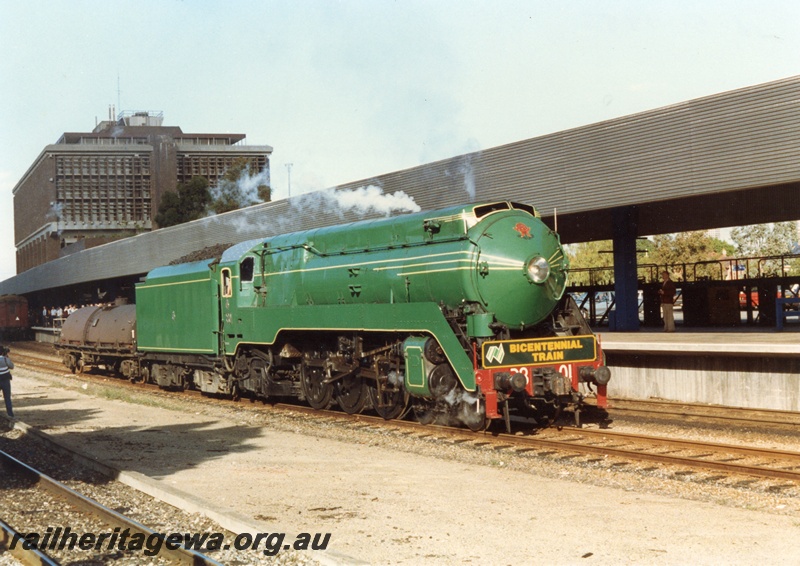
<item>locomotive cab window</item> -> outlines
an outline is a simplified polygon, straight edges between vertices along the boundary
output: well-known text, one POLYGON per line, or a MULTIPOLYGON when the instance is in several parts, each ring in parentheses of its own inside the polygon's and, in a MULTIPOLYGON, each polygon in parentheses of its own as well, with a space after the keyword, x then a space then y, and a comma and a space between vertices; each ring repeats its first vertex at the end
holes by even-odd
POLYGON ((475 207, 474 210, 475 216, 478 218, 482 218, 482 217, 495 212, 509 209, 509 204, 506 202, 498 202, 485 205, 475 207))
POLYGON ((222 293, 222 297, 232 297, 232 287, 231 272, 229 268, 224 268, 221 273, 222 293))
POLYGON ((240 272, 241 282, 252 282, 254 274, 254 257, 247 257, 241 262, 240 267, 240 272))

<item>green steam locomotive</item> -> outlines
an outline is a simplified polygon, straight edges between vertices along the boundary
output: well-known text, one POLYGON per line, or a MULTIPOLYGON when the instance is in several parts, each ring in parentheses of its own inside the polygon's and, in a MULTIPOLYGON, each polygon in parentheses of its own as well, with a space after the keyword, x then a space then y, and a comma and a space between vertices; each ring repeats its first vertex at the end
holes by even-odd
POLYGON ((87 365, 105 365, 132 379, 151 381, 165 388, 193 388, 209 393, 263 398, 296 397, 321 410, 335 403, 345 412, 356 413, 370 408, 386 419, 399 418, 410 409, 421 422, 460 423, 479 431, 493 419, 506 419, 515 412, 530 416, 570 407, 578 414, 583 402, 582 389, 596 387, 597 405, 604 408, 610 374, 599 344, 565 290, 569 263, 557 236, 540 219, 532 206, 503 201, 468 205, 298 232, 245 242, 227 249, 219 258, 154 269, 136 288, 136 307, 120 317, 119 307, 81 309, 65 322, 59 347, 66 365, 75 371, 87 365), (86 331, 112 316, 120 329, 120 318, 129 318, 130 343, 109 345, 86 331))

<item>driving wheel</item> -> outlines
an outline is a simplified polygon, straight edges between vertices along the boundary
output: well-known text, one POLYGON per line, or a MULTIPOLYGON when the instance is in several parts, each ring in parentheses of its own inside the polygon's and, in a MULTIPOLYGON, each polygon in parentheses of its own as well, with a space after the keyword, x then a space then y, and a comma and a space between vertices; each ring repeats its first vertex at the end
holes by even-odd
POLYGON ((324 382, 325 375, 320 368, 311 366, 303 363, 301 367, 301 388, 308 404, 313 408, 319 410, 326 409, 330 407, 333 395, 333 385, 324 382))

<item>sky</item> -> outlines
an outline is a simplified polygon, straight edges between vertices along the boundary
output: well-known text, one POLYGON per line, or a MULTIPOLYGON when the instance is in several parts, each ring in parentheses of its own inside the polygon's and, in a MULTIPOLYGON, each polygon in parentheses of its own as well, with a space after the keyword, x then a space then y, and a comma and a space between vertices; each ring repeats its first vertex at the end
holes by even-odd
POLYGON ((554 0, 0 0, 0 281, 16 274, 12 190, 46 145, 54 143, 64 132, 92 131, 97 121, 107 119, 109 110, 164 112, 164 124, 191 133, 246 133, 248 145, 271 145, 273 200, 287 197, 291 163, 291 195, 318 190, 466 153, 800 74, 800 3, 795 0, 722 1, 554 0))

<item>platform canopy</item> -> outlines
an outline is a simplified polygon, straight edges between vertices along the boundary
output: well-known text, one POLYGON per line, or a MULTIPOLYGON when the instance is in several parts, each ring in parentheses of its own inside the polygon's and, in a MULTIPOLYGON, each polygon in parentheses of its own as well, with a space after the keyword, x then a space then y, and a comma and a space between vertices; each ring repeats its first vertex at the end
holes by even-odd
MULTIPOLYGON (((342 185, 336 191, 378 184, 386 194, 404 190, 425 210, 474 201, 511 200, 533 204, 552 225, 557 210, 557 227, 565 243, 611 238, 620 209, 637 219, 632 231, 637 236, 800 219, 800 76, 727 92, 595 124, 512 143, 342 185)), ((0 294, 28 292, 140 274, 202 248, 221 243, 233 243, 278 233, 351 221, 358 217, 319 206, 316 197, 302 194, 287 201, 267 203, 130 238, 73 254, 37 267, 0 283, 0 294)))

